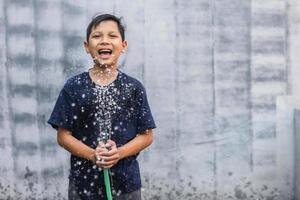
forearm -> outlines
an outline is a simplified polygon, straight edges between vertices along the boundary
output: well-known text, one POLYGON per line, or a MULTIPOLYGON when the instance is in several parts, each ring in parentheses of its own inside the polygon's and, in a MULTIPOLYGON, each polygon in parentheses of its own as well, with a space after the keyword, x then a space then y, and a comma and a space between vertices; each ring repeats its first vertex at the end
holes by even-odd
POLYGON ((95 149, 92 148, 86 145, 74 137, 73 137, 71 132, 65 129, 63 129, 59 128, 57 135, 57 140, 60 146, 61 146, 72 154, 79 157, 92 161, 94 164, 95 160, 95 149))
POLYGON ((118 151, 121 159, 134 155, 138 153, 150 145, 152 145, 151 144, 153 140, 153 133, 151 128, 143 133, 140 134, 136 137, 130 141, 126 144, 118 148, 118 151))

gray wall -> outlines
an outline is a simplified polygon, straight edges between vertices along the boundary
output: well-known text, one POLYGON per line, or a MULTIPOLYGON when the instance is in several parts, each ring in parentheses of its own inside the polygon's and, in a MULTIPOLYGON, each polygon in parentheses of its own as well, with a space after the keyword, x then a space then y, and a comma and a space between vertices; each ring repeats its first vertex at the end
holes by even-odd
POLYGON ((255 0, 137 0, 133 1, 115 0, 92 0, 88 1, 72 0, 0 0, 0 100, 0 199, 28 199, 32 198, 66 199, 69 154, 56 144, 56 133, 46 123, 59 92, 65 80, 75 74, 88 69, 92 64, 82 47, 87 23, 96 12, 109 12, 123 17, 127 26, 128 51, 121 61, 122 70, 143 81, 147 89, 149 99, 158 127, 155 131, 155 143, 141 154, 139 159, 143 176, 143 199, 212 199, 216 200, 239 199, 272 199, 289 200, 299 197, 298 182, 293 178, 300 176, 296 169, 298 148, 295 147, 294 140, 299 124, 294 126, 294 108, 298 107, 296 96, 300 94, 299 42, 300 20, 300 3, 295 0, 271 0, 267 1, 255 0))
MULTIPOLYGON (((297 144, 295 147, 295 175, 294 179, 295 189, 295 199, 300 199, 300 157, 299 159, 300 152, 300 148, 297 144)), ((297 130, 295 136, 295 141, 299 142, 300 140, 300 110, 295 110, 295 129, 297 130)))

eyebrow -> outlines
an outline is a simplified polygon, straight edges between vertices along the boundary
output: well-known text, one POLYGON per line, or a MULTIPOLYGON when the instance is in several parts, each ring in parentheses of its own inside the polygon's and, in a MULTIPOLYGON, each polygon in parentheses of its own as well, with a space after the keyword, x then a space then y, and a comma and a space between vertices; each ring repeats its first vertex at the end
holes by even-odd
MULTIPOLYGON (((109 31, 108 33, 110 34, 111 33, 118 33, 118 31, 109 31)), ((93 34, 96 33, 103 33, 100 31, 96 31, 92 32, 93 34)))

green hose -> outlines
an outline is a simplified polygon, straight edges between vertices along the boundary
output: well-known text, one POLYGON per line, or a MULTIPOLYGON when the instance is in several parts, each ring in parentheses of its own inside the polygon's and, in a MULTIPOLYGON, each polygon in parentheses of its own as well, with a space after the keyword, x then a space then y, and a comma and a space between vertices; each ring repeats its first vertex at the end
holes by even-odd
POLYGON ((112 200, 112 196, 110 182, 109 173, 109 169, 103 169, 104 177, 105 189, 106 187, 107 200, 112 200))

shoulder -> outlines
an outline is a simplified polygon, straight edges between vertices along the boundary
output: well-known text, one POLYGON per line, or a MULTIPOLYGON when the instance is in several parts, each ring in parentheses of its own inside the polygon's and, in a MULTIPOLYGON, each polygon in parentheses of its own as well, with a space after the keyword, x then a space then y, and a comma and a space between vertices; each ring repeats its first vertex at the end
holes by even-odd
POLYGON ((87 81, 88 76, 88 72, 82 72, 82 73, 75 75, 71 77, 66 81, 65 86, 70 87, 77 85, 81 85, 85 83, 85 81, 87 81))
POLYGON ((89 80, 88 77, 89 79, 88 74, 88 72, 84 72, 79 74, 78 74, 69 78, 66 82, 64 86, 65 89, 70 89, 74 87, 79 87, 87 84, 89 80))
POLYGON ((85 72, 78 74, 69 78, 66 82, 63 88, 67 93, 71 94, 78 90, 82 89, 82 88, 87 86, 89 83, 89 79, 88 72, 85 72))
POLYGON ((132 89, 140 91, 144 91, 145 90, 144 86, 141 81, 123 72, 120 72, 120 76, 121 78, 122 84, 126 86, 126 87, 130 87, 132 89))

